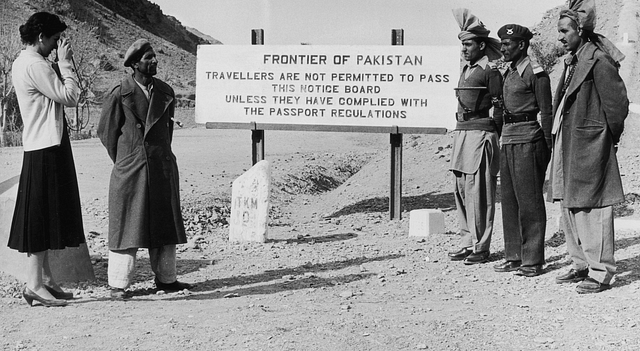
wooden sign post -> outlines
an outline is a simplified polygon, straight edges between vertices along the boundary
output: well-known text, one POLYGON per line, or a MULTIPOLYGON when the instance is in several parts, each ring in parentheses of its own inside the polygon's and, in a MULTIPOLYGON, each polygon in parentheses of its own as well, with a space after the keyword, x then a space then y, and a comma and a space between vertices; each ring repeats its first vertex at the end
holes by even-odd
MULTIPOLYGON (((391 220, 402 218, 402 205, 401 201, 402 193, 402 157, 403 135, 397 132, 390 134, 391 153, 390 158, 391 162, 390 171, 390 184, 389 207, 389 214, 391 220)), ((404 31, 401 29, 394 29, 392 32, 392 45, 404 45, 404 31)))
MULTIPOLYGON (((265 159, 264 131, 256 128, 256 125, 254 121, 251 128, 252 134, 251 138, 252 140, 252 166, 259 162, 265 159)), ((264 45, 264 29, 252 29, 252 45, 264 45)))

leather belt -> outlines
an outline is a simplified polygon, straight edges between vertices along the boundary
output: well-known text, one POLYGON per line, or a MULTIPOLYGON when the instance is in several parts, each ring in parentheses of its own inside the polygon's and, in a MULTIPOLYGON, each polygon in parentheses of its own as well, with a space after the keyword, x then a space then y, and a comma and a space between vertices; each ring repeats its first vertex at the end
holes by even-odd
POLYGON ((478 112, 457 113, 456 112, 456 117, 457 121, 461 122, 464 121, 468 121, 480 119, 489 117, 489 115, 488 111, 480 111, 478 112))
POLYGON ((531 112, 529 113, 505 114, 503 117, 505 125, 506 124, 525 122, 532 121, 537 121, 537 112, 531 112))

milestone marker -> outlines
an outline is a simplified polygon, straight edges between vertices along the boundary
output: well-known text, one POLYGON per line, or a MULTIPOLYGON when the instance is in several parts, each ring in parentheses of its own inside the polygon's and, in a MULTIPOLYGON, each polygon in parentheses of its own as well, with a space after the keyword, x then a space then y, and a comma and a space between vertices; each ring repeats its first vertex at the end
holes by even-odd
POLYGON ((270 185, 270 170, 268 161, 262 160, 256 164, 246 172, 235 180, 232 185, 232 197, 229 240, 231 242, 265 242, 267 238, 268 212, 270 185))

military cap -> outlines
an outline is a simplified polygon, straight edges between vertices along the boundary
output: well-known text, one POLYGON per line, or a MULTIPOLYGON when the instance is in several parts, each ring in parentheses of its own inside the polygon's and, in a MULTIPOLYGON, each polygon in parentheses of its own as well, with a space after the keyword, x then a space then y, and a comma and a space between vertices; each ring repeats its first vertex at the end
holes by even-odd
POLYGON ((527 40, 529 40, 533 37, 533 33, 526 27, 516 24, 507 24, 503 26, 498 30, 498 36, 502 39, 527 40))
POLYGON ((125 54, 124 59, 124 67, 131 67, 132 63, 138 62, 145 52, 152 48, 150 42, 146 39, 138 39, 128 48, 125 54))

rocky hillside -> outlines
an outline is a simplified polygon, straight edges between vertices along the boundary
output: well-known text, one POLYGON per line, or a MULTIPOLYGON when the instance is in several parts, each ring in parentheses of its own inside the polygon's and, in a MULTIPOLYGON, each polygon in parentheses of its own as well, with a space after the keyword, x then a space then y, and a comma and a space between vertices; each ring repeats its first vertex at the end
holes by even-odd
POLYGON ((189 52, 195 55, 198 44, 209 44, 210 42, 203 37, 196 34, 184 27, 175 17, 165 15, 159 6, 147 0, 94 0, 115 13, 131 21, 143 29, 169 41, 189 52))
POLYGON ((39 0, 14 1, 2 0, 0 4, 3 14, 3 27, 16 29, 35 11, 46 11, 58 14, 70 26, 66 33, 73 41, 76 54, 76 62, 85 59, 90 68, 96 70, 93 80, 91 91, 92 100, 99 104, 105 92, 125 75, 126 71, 122 64, 124 53, 130 44, 137 38, 147 38, 152 42, 159 59, 158 77, 172 85, 179 97, 181 106, 193 106, 195 87, 195 52, 198 44, 216 43, 220 42, 195 30, 185 28, 176 18, 164 14, 158 5, 145 0, 39 0))

